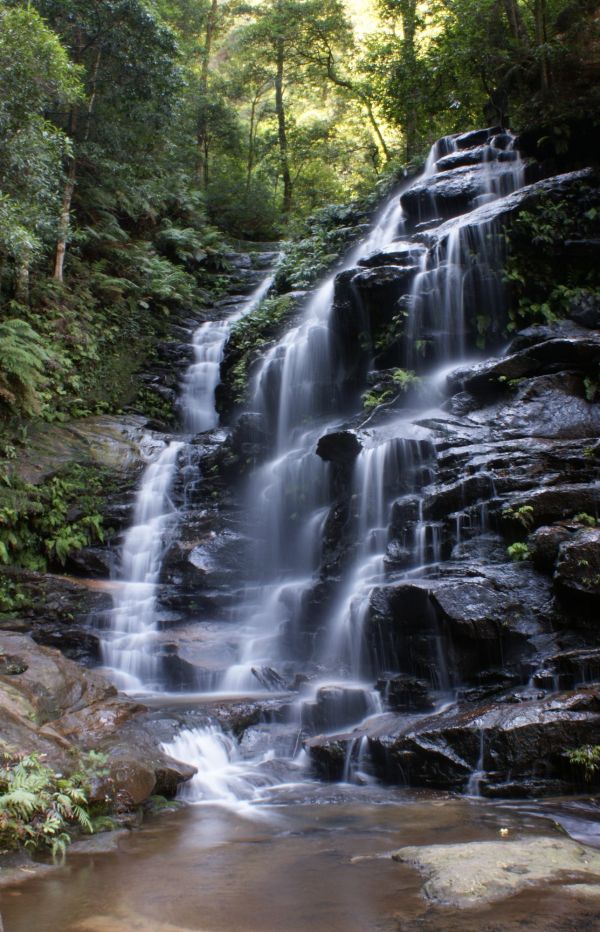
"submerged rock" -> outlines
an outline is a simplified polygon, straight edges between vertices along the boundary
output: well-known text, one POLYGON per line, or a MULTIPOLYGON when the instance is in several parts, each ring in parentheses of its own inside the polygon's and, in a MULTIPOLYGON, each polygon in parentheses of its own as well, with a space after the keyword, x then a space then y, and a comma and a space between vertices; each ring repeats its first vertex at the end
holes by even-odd
POLYGON ((533 836, 515 840, 483 841, 445 845, 407 846, 392 853, 393 860, 416 867, 426 878, 423 889, 424 896, 431 902, 464 909, 513 896, 527 887, 543 883, 566 884, 587 882, 593 885, 595 895, 600 895, 600 853, 566 838, 539 836, 533 836))

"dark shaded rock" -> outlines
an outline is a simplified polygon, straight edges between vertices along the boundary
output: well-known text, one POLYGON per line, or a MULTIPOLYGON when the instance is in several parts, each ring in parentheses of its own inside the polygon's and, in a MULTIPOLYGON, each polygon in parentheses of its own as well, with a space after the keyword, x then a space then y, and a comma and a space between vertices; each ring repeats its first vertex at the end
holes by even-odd
POLYGON ((109 578, 111 574, 114 556, 108 548, 100 547, 84 547, 69 554, 66 565, 69 571, 87 578, 109 578))
POLYGON ((507 150, 513 145, 513 136, 510 134, 505 132, 501 132, 490 139, 490 144, 494 149, 507 150))
POLYGON ((248 468, 264 459, 270 448, 271 438, 264 416, 254 412, 244 412, 238 419, 232 431, 230 443, 233 454, 239 458, 240 462, 244 464, 244 468, 248 468))
POLYGON ((600 363, 600 334, 588 334, 584 337, 559 338, 537 343, 501 359, 483 363, 470 370, 456 370, 451 377, 458 388, 463 388, 475 395, 489 395, 503 390, 507 382, 528 377, 567 370, 586 373, 594 371, 600 363))
POLYGON ((327 462, 332 462, 345 465, 353 462, 362 450, 362 444, 356 433, 348 430, 349 431, 339 431, 325 435, 319 439, 316 450, 316 454, 322 459, 327 462))
POLYGON ((531 527, 537 527, 572 518, 579 513, 594 515, 600 512, 600 485, 593 483, 583 484, 562 484, 546 487, 516 496, 510 500, 510 512, 506 509, 501 516, 501 526, 510 533, 524 530, 516 514, 521 507, 531 508, 529 521, 531 527))
POLYGON ((359 260, 358 265, 360 267, 373 268, 383 266, 391 266, 414 267, 423 256, 425 249, 421 244, 409 242, 395 242, 382 250, 371 254, 359 260))
POLYGON ((284 689, 286 684, 282 676, 276 670, 271 667, 260 667, 262 668, 252 667, 252 674, 263 688, 267 690, 280 691, 284 689))
POLYGON ((318 689, 314 701, 304 702, 302 706, 302 726, 315 731, 329 730, 349 725, 366 717, 369 713, 374 711, 372 699, 368 692, 362 689, 342 686, 325 686, 318 689))
POLYGON ((402 205, 410 222, 419 222, 432 216, 440 216, 446 219, 453 218, 468 211, 474 200, 485 189, 485 167, 481 165, 465 165, 429 177, 413 185, 401 195, 402 205))
POLYGON ((560 544, 554 579, 557 587, 563 595, 580 600, 584 600, 600 608, 600 528, 591 528, 584 530, 580 530, 569 539, 560 544))
POLYGON ((512 705, 459 708, 424 718, 391 715, 381 717, 350 733, 309 739, 306 745, 316 771, 327 779, 336 778, 342 757, 351 741, 367 736, 374 774, 388 782, 420 786, 447 787, 464 790, 474 771, 486 771, 486 779, 479 785, 483 795, 514 795, 514 782, 519 783, 519 794, 579 790, 579 778, 567 764, 565 756, 567 750, 595 741, 600 725, 600 701, 596 690, 590 689, 512 705))
MULTIPOLYGON (((572 298, 567 309, 567 314, 570 319, 583 327, 594 329, 600 329, 600 301, 596 295, 590 292, 586 293, 584 293, 572 298)), ((595 249, 600 253, 600 241, 595 249)))
POLYGON ((564 651, 544 659, 544 667, 552 676, 564 681, 570 681, 570 687, 600 682, 600 648, 593 647, 583 648, 568 651, 564 651))
POLYGON ((423 517, 427 520, 438 520, 446 517, 452 513, 463 510, 469 506, 481 501, 487 501, 494 496, 494 481, 492 476, 484 472, 463 478, 455 482, 446 485, 440 484, 435 486, 432 492, 427 495, 423 505, 423 517))
POLYGON ((571 537, 571 533, 568 528, 560 525, 539 527, 528 539, 528 544, 532 561, 539 570, 549 573, 553 573, 560 545, 571 537))
MULTIPOLYGON (((596 437, 600 431, 600 405, 589 402, 585 396, 585 386, 581 377, 567 373, 542 376, 522 381, 508 403, 500 406, 494 419, 494 430, 502 432, 504 436, 533 436, 541 438, 582 439, 596 437)), ((476 420, 487 416, 477 414, 476 420)))
POLYGON ((378 679, 376 686, 386 704, 395 711, 413 712, 418 711, 428 711, 434 708, 434 703, 430 690, 430 684, 414 677, 398 674, 391 674, 378 679))
POLYGON ((585 329, 573 321, 565 318, 548 323, 532 325, 518 332, 512 339, 505 354, 509 356, 537 344, 556 339, 565 339, 583 337, 587 336, 585 329))
MULTIPOLYGON (((363 654, 369 671, 378 675, 383 671, 396 670, 427 681, 437 688, 447 689, 451 686, 474 681, 483 669, 516 664, 518 668, 533 652, 525 633, 536 625, 530 617, 531 605, 524 604, 523 593, 514 589, 514 580, 509 574, 504 584, 496 587, 487 579, 416 580, 374 589, 371 594, 369 611, 365 620, 363 654)), ((534 601, 541 597, 532 585, 529 598, 534 601)))
POLYGON ((467 149, 484 144, 492 137, 503 132, 503 128, 498 126, 493 127, 470 131, 454 137, 454 142, 457 149, 462 150, 467 149))
MULTIPOLYGON (((527 210, 537 203, 539 198, 549 194, 562 195, 577 187, 583 181, 592 180, 594 173, 590 168, 559 175, 529 184, 513 193, 481 206, 457 219, 452 219, 438 226, 433 230, 423 233, 420 238, 428 245, 444 250, 447 246, 449 236, 460 231, 463 236, 471 229, 480 232, 483 227, 503 226, 522 210, 527 210)), ((465 173, 475 170, 467 168, 454 170, 465 173)))
POLYGON ((483 144, 474 148, 450 153, 439 159, 436 163, 436 168, 439 173, 463 166, 469 166, 479 164, 485 161, 490 153, 489 146, 483 144))

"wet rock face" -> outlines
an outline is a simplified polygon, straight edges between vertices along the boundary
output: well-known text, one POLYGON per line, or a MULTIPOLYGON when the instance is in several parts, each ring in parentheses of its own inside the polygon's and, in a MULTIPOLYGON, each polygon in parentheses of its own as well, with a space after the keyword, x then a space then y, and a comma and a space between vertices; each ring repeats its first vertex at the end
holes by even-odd
POLYGON ((487 772, 479 788, 483 795, 546 795, 580 787, 581 776, 565 757, 567 750, 593 741, 600 723, 600 699, 597 690, 590 689, 559 694, 550 698, 475 707, 465 707, 428 717, 419 716, 391 715, 349 733, 309 739, 306 745, 317 772, 329 780, 338 778, 340 760, 350 741, 367 736, 375 773, 383 779, 396 783, 434 787, 450 787, 464 791, 472 772, 480 770, 487 772))
POLYGON ((316 450, 317 455, 327 462, 331 462, 343 465, 350 464, 356 459, 362 448, 362 444, 356 433, 352 431, 341 431, 324 435, 318 442, 316 450))
POLYGON ((49 765, 68 773, 78 766, 81 752, 92 749, 105 753, 107 757, 106 774, 93 781, 91 802, 111 800, 121 809, 137 805, 156 792, 174 796, 179 783, 191 777, 194 771, 166 757, 148 729, 146 708, 142 705, 122 696, 101 675, 85 669, 63 656, 59 651, 37 645, 27 636, 14 633, 0 633, 0 694, 3 750, 10 754, 37 752, 45 756, 49 765))
POLYGON ((395 668, 413 677, 420 677, 435 688, 442 689, 468 682, 476 682, 482 670, 522 663, 532 651, 518 621, 528 610, 511 596, 509 579, 502 588, 492 588, 487 579, 474 580, 452 578, 445 580, 407 582, 374 590, 371 596, 371 605, 364 629, 364 651, 367 669, 372 673, 395 668))
POLYGON ((596 606, 600 605, 600 529, 594 528, 587 530, 581 530, 569 538, 561 542, 559 546, 554 579, 559 590, 564 596, 578 600, 582 600, 596 606))

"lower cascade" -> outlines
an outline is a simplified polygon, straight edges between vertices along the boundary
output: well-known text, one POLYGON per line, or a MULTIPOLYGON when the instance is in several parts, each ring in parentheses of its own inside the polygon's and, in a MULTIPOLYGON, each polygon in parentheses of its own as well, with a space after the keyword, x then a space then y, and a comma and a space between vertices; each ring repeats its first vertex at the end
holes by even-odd
POLYGON ((593 675, 594 662, 556 636, 559 615, 547 580, 508 558, 504 541, 517 540, 530 515, 549 525, 579 512, 599 513, 600 483, 584 483, 578 461, 598 424, 579 401, 568 401, 577 426, 561 419, 569 383, 555 383, 557 340, 598 358, 597 340, 582 330, 525 332, 506 347, 505 226, 544 193, 581 182, 585 171, 527 184, 526 168, 509 133, 495 128, 436 142, 420 177, 404 183, 383 205, 366 236, 351 248, 334 273, 297 306, 290 326, 250 368, 249 400, 231 424, 221 425, 214 392, 226 391, 228 341, 234 325, 256 308, 274 281, 270 271, 253 295, 215 321, 203 322, 192 337, 193 360, 182 380, 180 402, 184 435, 156 438, 138 492, 132 528, 125 535, 110 622, 103 635, 103 660, 119 685, 187 707, 192 718, 163 751, 197 770, 179 791, 183 800, 222 805, 244 814, 277 797, 277 788, 314 777, 363 784, 382 781, 497 796, 561 790, 563 776, 554 744, 564 729, 575 729, 579 744, 591 740, 599 718, 585 697, 555 698, 563 683, 574 690, 593 675), (541 434, 529 436, 543 399, 549 399, 541 434), (529 750, 510 742, 517 728, 528 729, 529 750), (560 459, 568 464, 562 486, 555 476, 560 459), (568 485, 575 510, 559 496, 568 485), (517 409, 509 392, 524 392, 517 409))

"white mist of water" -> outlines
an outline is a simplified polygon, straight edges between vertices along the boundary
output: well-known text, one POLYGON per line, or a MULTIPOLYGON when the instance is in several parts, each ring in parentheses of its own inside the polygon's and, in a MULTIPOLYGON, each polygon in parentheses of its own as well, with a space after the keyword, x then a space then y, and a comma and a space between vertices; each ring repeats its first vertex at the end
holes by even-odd
POLYGON ((217 805, 231 810, 242 817, 251 818, 265 818, 265 809, 258 809, 255 804, 260 801, 265 790, 278 784, 277 778, 269 773, 268 764, 274 757, 274 752, 270 751, 254 760, 247 760, 242 757, 235 740, 215 724, 203 727, 183 730, 170 742, 162 745, 162 750, 172 758, 183 761, 196 768, 196 774, 179 788, 178 797, 186 802, 198 805, 217 805))

